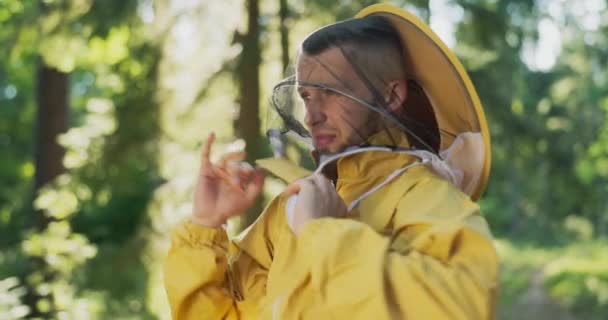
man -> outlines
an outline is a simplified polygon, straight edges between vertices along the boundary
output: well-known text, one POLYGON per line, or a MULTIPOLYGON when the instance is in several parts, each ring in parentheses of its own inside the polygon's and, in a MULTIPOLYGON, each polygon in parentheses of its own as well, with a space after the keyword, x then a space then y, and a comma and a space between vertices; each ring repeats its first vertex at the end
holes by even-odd
POLYGON ((366 8, 356 18, 317 30, 302 43, 294 76, 278 84, 273 91, 273 105, 286 124, 288 132, 312 143, 317 167, 314 173, 293 174, 304 171, 281 160, 259 161, 267 170, 291 180, 305 174, 272 201, 255 223, 235 239, 229 240, 221 226, 229 218, 240 214, 250 207, 263 188, 263 172, 232 164, 243 158, 243 154, 228 154, 216 165, 208 160, 214 136, 209 137, 203 151, 201 170, 194 198, 194 211, 191 219, 176 230, 166 265, 165 280, 174 319, 489 319, 493 317, 498 264, 490 233, 475 201, 485 187, 489 165, 489 137, 482 109, 473 87, 457 59, 421 21, 401 9, 383 4, 366 8))

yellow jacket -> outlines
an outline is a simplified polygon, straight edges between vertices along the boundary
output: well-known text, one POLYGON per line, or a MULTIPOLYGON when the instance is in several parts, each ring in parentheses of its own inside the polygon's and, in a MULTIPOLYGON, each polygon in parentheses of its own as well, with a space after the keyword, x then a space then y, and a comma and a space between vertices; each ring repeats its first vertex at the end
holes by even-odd
MULTIPOLYGON (((235 239, 229 240, 223 228, 213 229, 186 222, 174 232, 170 251, 165 266, 165 284, 174 319, 473 319, 493 319, 498 270, 498 260, 486 222, 479 212, 478 205, 467 196, 423 166, 415 166, 401 174, 394 180, 362 200, 346 219, 320 218, 306 225, 297 238, 286 223, 285 209, 286 197, 281 194, 271 202, 256 222, 235 239)), ((338 176, 337 191, 347 204, 380 183, 395 170, 417 161, 412 155, 372 151, 341 158, 337 164, 338 176)))

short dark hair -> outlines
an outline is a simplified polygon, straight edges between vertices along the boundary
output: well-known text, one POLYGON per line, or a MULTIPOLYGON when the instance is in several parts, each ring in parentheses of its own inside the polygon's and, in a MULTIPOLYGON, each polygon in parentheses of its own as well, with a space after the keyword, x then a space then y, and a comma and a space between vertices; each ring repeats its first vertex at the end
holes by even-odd
POLYGON ((365 17, 346 20, 320 28, 309 35, 301 44, 301 52, 307 55, 315 56, 331 48, 338 48, 360 79, 368 88, 371 92, 376 104, 382 104, 383 98, 381 93, 383 85, 393 80, 406 80, 406 74, 403 64, 401 40, 397 31, 385 17, 375 15, 365 17))
POLYGON ((316 55, 331 47, 340 46, 389 46, 401 52, 401 41, 398 33, 389 21, 385 18, 381 16, 376 15, 355 19, 350 19, 326 26, 317 30, 308 36, 302 43, 302 49, 304 53, 311 55, 316 55))
POLYGON ((305 54, 315 56, 328 49, 335 47, 339 48, 358 74, 361 80, 365 82, 371 90, 378 89, 377 85, 390 80, 406 79, 406 71, 403 65, 402 50, 402 43, 398 32, 386 18, 378 15, 374 15, 365 17, 347 20, 326 26, 315 31, 304 40, 301 45, 301 51, 305 54))

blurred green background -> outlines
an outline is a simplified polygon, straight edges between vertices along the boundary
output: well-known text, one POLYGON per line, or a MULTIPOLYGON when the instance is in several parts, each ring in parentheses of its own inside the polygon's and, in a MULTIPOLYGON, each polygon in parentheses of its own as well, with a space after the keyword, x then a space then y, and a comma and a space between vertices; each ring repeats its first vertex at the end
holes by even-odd
MULTIPOLYGON (((247 149, 249 160, 271 155, 263 134, 268 125, 268 94, 294 56, 297 44, 307 33, 324 24, 350 17, 373 1, 275 0, 38 0, 0 0, 0 319, 41 318, 72 319, 169 319, 168 307, 162 285, 162 267, 171 228, 190 213, 192 187, 196 177, 201 142, 211 130, 220 137, 214 155, 236 149, 247 149)), ((502 266, 498 319, 608 319, 608 73, 608 0, 413 0, 391 2, 409 9, 429 23, 462 60, 481 96, 492 132, 493 164, 489 186, 480 203, 495 235, 502 266)), ((229 222, 230 232, 235 233, 256 218, 254 209, 245 218, 229 222)), ((267 178, 266 199, 280 191, 282 182, 267 178)))

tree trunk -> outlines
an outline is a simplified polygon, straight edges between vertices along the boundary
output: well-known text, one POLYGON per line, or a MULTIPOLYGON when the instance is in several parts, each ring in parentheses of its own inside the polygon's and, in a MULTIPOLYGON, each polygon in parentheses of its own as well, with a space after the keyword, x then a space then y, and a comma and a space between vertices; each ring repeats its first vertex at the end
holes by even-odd
POLYGON ((289 16, 289 9, 288 5, 287 0, 280 0, 279 18, 280 30, 281 55, 282 64, 284 73, 286 72, 289 65, 289 35, 287 23, 287 20, 289 16))
POLYGON ((41 64, 38 71, 38 94, 37 98, 38 102, 38 110, 36 130, 36 138, 35 163, 36 168, 35 179, 35 189, 37 190, 44 185, 65 171, 62 163, 65 152, 64 148, 57 142, 57 136, 67 131, 68 105, 68 74, 64 73, 53 68, 41 64))
MULTIPOLYGON (((54 68, 47 66, 40 62, 37 77, 37 121, 35 129, 36 146, 35 153, 35 166, 34 199, 40 189, 66 170, 62 163, 65 152, 64 148, 57 142, 58 135, 64 133, 68 126, 68 97, 69 79, 68 75, 54 68)), ((37 303, 42 297, 36 291, 36 284, 29 283, 28 294, 25 299, 26 304, 30 307, 31 317, 54 318, 55 308, 53 301, 48 301, 50 306, 49 310, 40 310, 37 303)), ((51 282, 53 275, 49 272, 45 261, 39 257, 30 257, 29 266, 29 274, 35 272, 44 276, 43 282, 51 282)), ((40 211, 32 210, 31 225, 37 233, 46 229, 51 219, 40 211)))
MULTIPOLYGON (((240 108, 235 130, 238 136, 244 139, 246 143, 245 150, 247 154, 247 161, 251 163, 260 156, 262 148, 262 140, 260 134, 261 125, 259 117, 260 79, 259 72, 261 61, 259 38, 259 5, 258 0, 247 0, 248 22, 248 28, 243 43, 243 48, 239 63, 240 101, 240 108)), ((262 209, 262 199, 259 199, 253 207, 246 214, 242 227, 244 228, 256 219, 262 209)))

